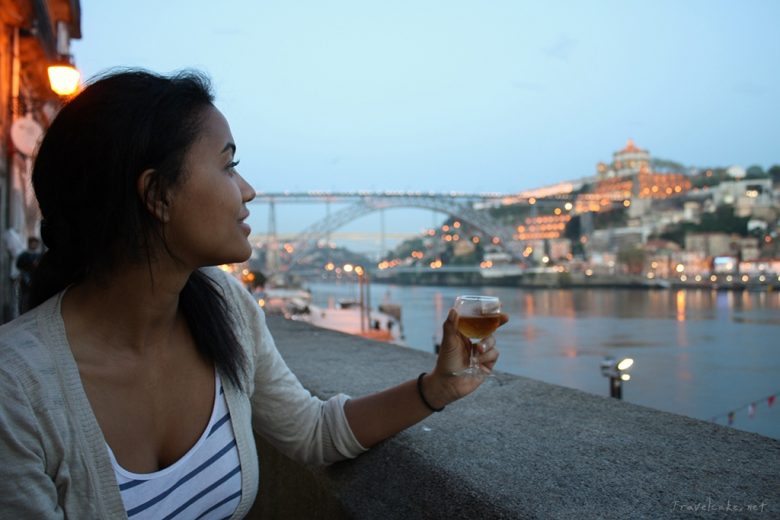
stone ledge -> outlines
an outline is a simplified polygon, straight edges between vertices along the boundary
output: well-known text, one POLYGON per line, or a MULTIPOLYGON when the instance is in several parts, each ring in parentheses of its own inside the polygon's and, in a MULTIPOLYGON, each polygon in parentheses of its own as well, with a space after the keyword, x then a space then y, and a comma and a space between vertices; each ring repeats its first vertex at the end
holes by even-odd
MULTIPOLYGON (((250 518, 355 518, 360 519, 473 518, 678 518, 693 515, 709 518, 780 517, 780 442, 762 436, 508 374, 500 374, 501 384, 487 386, 355 459, 324 468, 305 468, 288 460, 259 439, 261 462, 261 492, 250 518)), ((429 370, 434 362, 433 354, 371 341, 269 316, 268 322, 280 352, 305 386, 323 399, 340 392, 358 396, 378 391, 429 370)))

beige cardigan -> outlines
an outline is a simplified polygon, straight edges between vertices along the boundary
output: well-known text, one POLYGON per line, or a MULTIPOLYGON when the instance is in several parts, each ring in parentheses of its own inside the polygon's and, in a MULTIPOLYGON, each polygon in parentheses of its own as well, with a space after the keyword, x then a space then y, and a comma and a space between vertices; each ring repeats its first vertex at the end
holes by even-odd
MULTIPOLYGON (((83 389, 77 367, 69 347, 60 310, 62 293, 0 328, 0 518, 39 519, 59 518, 84 519, 120 519, 126 517, 103 436, 83 389)), ((324 464, 356 456, 366 450, 356 441, 342 409, 347 397, 340 394, 324 402, 310 394, 290 371, 278 353, 262 312, 251 296, 236 280, 217 269, 210 268, 206 271, 223 289, 233 315, 239 317, 238 337, 247 354, 250 378, 244 394, 225 380, 225 394, 236 439, 241 466, 242 496, 234 518, 242 518, 252 505, 258 488, 259 469, 252 428, 288 456, 307 464, 324 464)))

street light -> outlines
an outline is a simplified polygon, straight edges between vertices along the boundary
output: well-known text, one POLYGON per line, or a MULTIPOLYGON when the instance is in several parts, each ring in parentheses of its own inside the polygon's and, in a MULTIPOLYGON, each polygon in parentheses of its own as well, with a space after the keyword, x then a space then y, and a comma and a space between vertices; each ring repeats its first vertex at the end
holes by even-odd
POLYGON ((51 88, 55 93, 61 96, 70 96, 78 90, 80 77, 80 72, 68 61, 62 61, 49 66, 47 70, 51 88))
POLYGON ((77 92, 81 75, 74 65, 70 49, 70 33, 68 25, 64 21, 59 21, 56 26, 56 51, 57 61, 48 66, 47 70, 51 88, 56 94, 65 97, 71 96, 77 92))
POLYGON ((630 381, 630 374, 624 372, 630 368, 634 363, 633 358, 627 358, 617 361, 612 357, 606 357, 601 364, 601 371, 602 375, 609 378, 610 384, 610 397, 622 399, 622 381, 630 381))

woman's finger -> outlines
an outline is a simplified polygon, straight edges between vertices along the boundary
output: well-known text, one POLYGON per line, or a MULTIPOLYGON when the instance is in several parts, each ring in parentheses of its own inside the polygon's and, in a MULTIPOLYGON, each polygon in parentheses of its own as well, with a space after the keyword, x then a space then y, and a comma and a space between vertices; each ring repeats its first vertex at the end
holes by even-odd
POLYGON ((492 335, 485 338, 478 343, 478 348, 479 352, 483 353, 494 348, 496 344, 496 339, 492 335))
POLYGON ((493 348, 479 355, 478 356, 478 361, 483 364, 491 363, 495 363, 499 356, 499 352, 497 348, 493 348))
POLYGON ((458 316, 457 312, 451 308, 443 325, 443 334, 448 335, 457 334, 458 316))

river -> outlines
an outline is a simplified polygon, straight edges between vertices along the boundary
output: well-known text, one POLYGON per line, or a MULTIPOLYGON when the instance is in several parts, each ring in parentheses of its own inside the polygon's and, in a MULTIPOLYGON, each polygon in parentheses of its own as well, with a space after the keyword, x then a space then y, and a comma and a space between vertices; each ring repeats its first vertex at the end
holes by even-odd
MULTIPOLYGON (((608 381, 600 374, 600 363, 607 355, 617 358, 630 357, 636 361, 630 370, 631 380, 623 384, 623 399, 629 402, 700 419, 727 424, 729 412, 734 412, 732 427, 780 439, 780 401, 770 406, 768 397, 780 391, 780 292, 728 292, 679 290, 557 289, 480 288, 409 286, 371 284, 371 303, 373 307, 384 300, 400 303, 406 343, 413 348, 429 351, 440 337, 441 324, 457 294, 486 294, 500 297, 510 322, 495 333, 502 354, 496 369, 600 395, 609 395, 608 381)), ((353 283, 310 283, 314 305, 329 305, 339 298, 357 298, 357 286, 353 283)))

